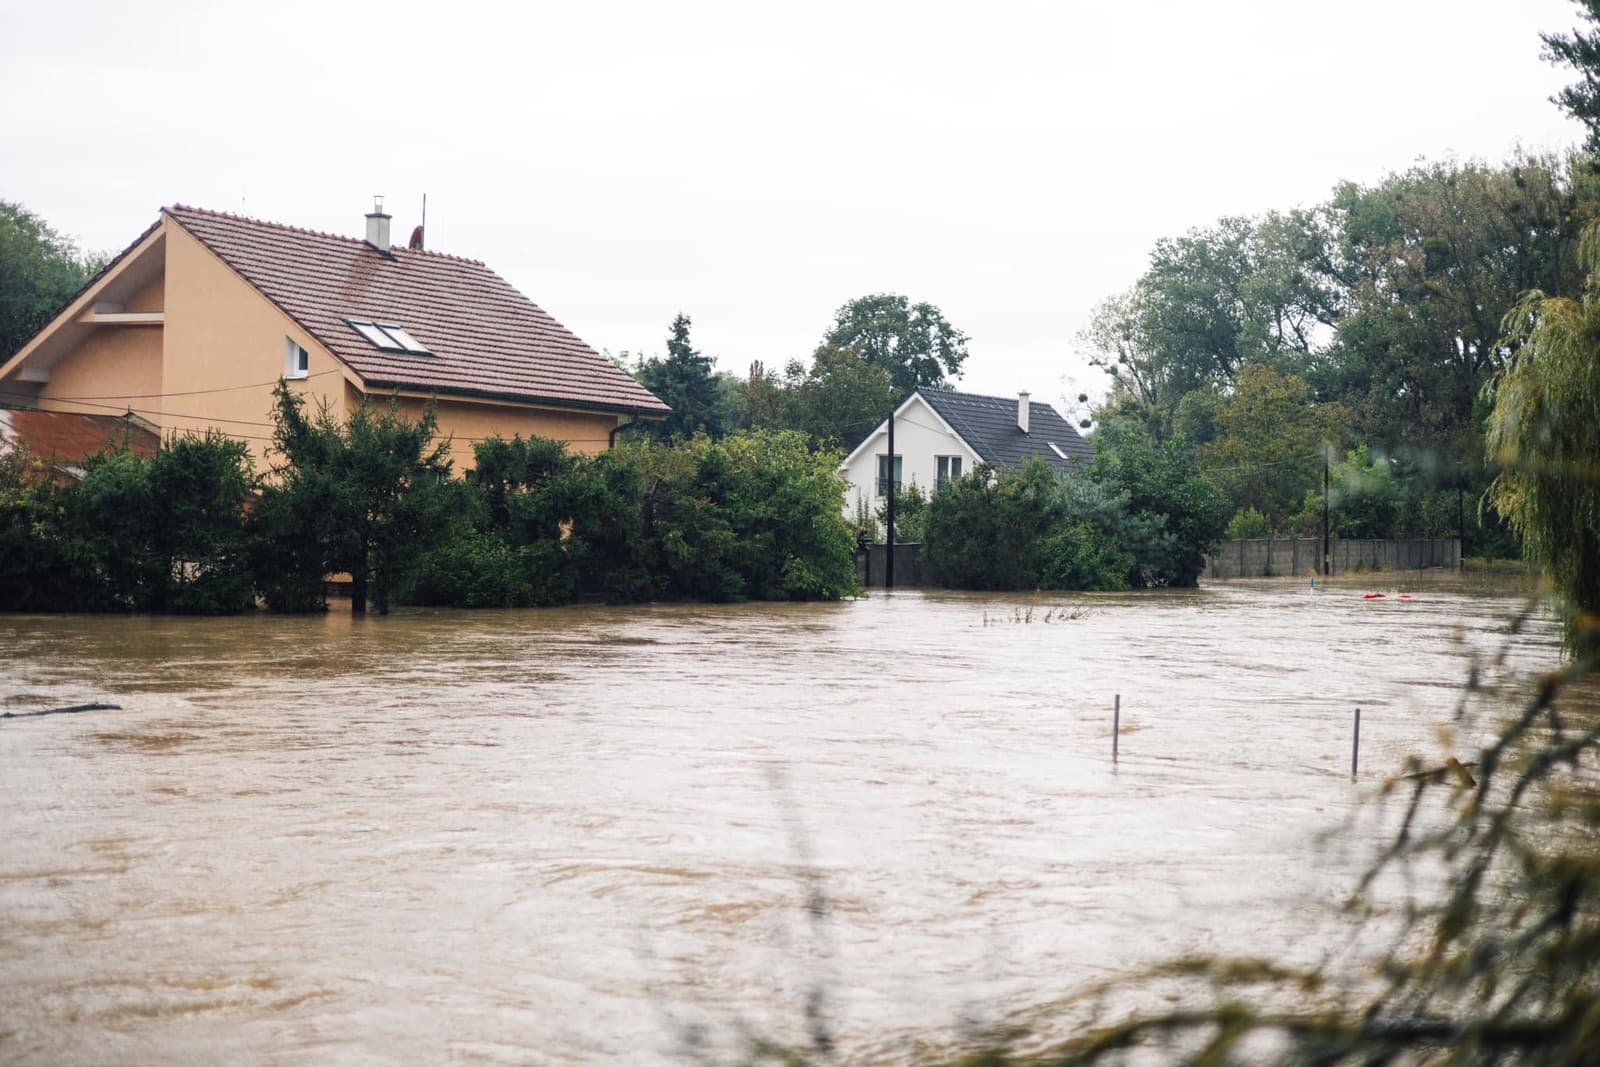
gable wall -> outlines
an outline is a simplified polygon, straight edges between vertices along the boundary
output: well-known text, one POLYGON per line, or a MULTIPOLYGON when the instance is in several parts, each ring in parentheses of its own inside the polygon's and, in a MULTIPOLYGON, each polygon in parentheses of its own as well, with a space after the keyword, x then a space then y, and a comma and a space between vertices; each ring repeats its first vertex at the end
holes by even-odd
POLYGON ((149 419, 145 410, 160 402, 151 398, 160 392, 163 331, 161 326, 105 326, 94 328, 80 345, 51 369, 49 382, 42 389, 35 404, 40 410, 118 415, 131 407, 149 419))
MULTIPOLYGON (((936 485, 937 471, 935 457, 941 455, 958 455, 963 457, 963 474, 970 472, 978 461, 977 455, 957 436, 946 429, 938 417, 918 395, 897 415, 895 431, 896 452, 902 456, 902 486, 916 485, 926 493, 931 493, 936 485)), ((877 456, 888 453, 886 425, 881 423, 855 457, 841 470, 850 484, 845 496, 844 515, 854 522, 859 502, 864 502, 868 510, 874 513, 884 500, 876 494, 877 456)))
POLYGON ((309 378, 291 382, 291 388, 308 397, 310 407, 325 401, 336 418, 344 418, 347 369, 277 307, 172 220, 167 220, 165 339, 161 393, 172 394, 159 401, 160 414, 154 417, 165 433, 214 429, 247 441, 258 470, 265 469, 265 454, 271 435, 272 390, 285 370, 285 337, 292 338, 307 350, 309 378))

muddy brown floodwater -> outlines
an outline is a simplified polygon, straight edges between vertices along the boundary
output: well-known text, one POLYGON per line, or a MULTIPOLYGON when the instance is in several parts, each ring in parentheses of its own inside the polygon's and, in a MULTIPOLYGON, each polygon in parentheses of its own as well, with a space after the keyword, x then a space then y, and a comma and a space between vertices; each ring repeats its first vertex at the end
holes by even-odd
MULTIPOLYGON (((820 982, 848 1060, 894 1059, 969 1022, 1032 1017, 1049 1035, 1054 1004, 1075 989, 1179 952, 1217 950, 1306 955, 1343 937, 1326 913, 1349 887, 1370 841, 1322 842, 1410 751, 1436 752, 1470 653, 1498 647, 1519 601, 1434 582, 1402 602, 1362 601, 1353 584, 1312 593, 1300 582, 1239 583, 1183 593, 1032 598, 902 593, 845 604, 658 607, 213 620, 0 616, 0 698, 12 712, 105 699, 123 710, 0 720, 0 1062, 33 1064, 661 1062, 694 1037, 726 1050, 749 1034, 800 1038, 806 992, 820 982), (1362 706, 1362 782, 1349 782, 1351 714, 1362 706), (807 918, 807 866, 830 901, 823 922, 807 918), (1110 763, 1110 715, 1113 694, 1122 694, 1121 761, 1110 763)), ((1521 636, 1510 662, 1523 673, 1555 662, 1555 633, 1541 620, 1521 636)))

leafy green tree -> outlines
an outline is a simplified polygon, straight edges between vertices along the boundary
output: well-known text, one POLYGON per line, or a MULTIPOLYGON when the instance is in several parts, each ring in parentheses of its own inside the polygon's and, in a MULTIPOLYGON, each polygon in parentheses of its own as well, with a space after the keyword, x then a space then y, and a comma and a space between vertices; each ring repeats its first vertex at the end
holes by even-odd
POLYGON ((1224 535, 1229 540, 1266 538, 1272 534, 1273 528, 1264 515, 1253 507, 1248 507, 1239 511, 1230 519, 1224 535))
POLYGON ((1590 153, 1600 153, 1600 0, 1576 0, 1584 24, 1567 34, 1552 33, 1540 34, 1546 48, 1541 57, 1552 63, 1571 67, 1580 75, 1581 81, 1562 90, 1551 100, 1587 127, 1588 133, 1585 146, 1590 153))
MULTIPOLYGON (((1336 537, 1352 539, 1385 539, 1417 534, 1422 531, 1403 527, 1407 501, 1406 489, 1395 471, 1395 462, 1387 458, 1370 456, 1364 443, 1331 465, 1328 500, 1330 531, 1336 537)), ((1299 515, 1289 521, 1290 527, 1302 534, 1313 535, 1320 531, 1323 511, 1323 495, 1320 489, 1306 492, 1299 515)))
POLYGON ((103 453, 88 460, 83 480, 66 491, 66 517, 75 552, 80 553, 95 591, 92 602, 108 608, 141 612, 212 614, 240 612, 253 606, 244 510, 254 484, 246 445, 222 434, 181 437, 164 443, 153 458, 122 450, 103 453))
MULTIPOLYGON (((1195 392, 1211 397, 1230 386, 1240 366, 1263 362, 1293 372, 1307 365, 1337 319, 1343 291, 1324 269, 1334 237, 1326 211, 1271 213, 1259 219, 1223 218, 1216 226, 1158 242, 1149 268, 1130 292, 1101 303, 1078 342, 1113 380, 1111 403, 1117 414, 1135 419, 1159 441, 1173 432, 1180 405, 1195 392)), ((1204 441, 1203 410, 1189 412, 1185 429, 1204 441)))
MULTIPOLYGON (((896 508, 895 537, 896 543, 917 543, 921 541, 925 532, 929 496, 913 482, 896 490, 895 496, 896 508)), ((874 529, 887 529, 887 498, 882 503, 878 504, 874 513, 874 529)))
POLYGON ((949 323, 938 308, 925 302, 912 303, 907 297, 895 294, 875 294, 849 301, 836 312, 834 321, 817 351, 847 352, 888 373, 895 394, 902 396, 920 387, 943 387, 949 379, 957 377, 967 356, 968 337, 949 323))
POLYGON ((1404 450, 1437 450, 1452 458, 1481 451, 1477 436, 1487 409, 1477 403, 1483 384, 1504 365, 1510 350, 1500 342, 1500 321, 1526 291, 1566 292, 1581 279, 1574 257, 1580 203, 1594 203, 1594 180, 1571 163, 1547 157, 1520 156, 1501 167, 1456 163, 1420 165, 1371 187, 1342 184, 1330 204, 1341 235, 1335 270, 1349 290, 1347 311, 1338 322, 1334 341, 1310 376, 1321 391, 1351 406, 1363 436, 1392 456, 1404 450))
POLYGON ((826 346, 819 348, 809 369, 794 361, 788 366, 782 408, 782 426, 805 433, 816 446, 848 448, 856 443, 885 418, 903 394, 899 393, 888 370, 860 356, 856 350, 826 346))
POLYGON ((1338 403, 1317 404, 1309 384, 1299 377, 1282 374, 1267 365, 1257 364, 1240 368, 1232 394, 1217 406, 1215 418, 1216 437, 1200 449, 1200 471, 1229 497, 1236 509, 1256 511, 1265 517, 1270 533, 1284 531, 1309 490, 1320 484, 1325 446, 1338 447, 1348 434, 1349 413, 1338 403))
POLYGON ((667 342, 667 356, 642 361, 637 372, 638 380, 673 410, 665 419, 637 424, 641 432, 654 439, 663 441, 691 437, 700 431, 719 438, 730 429, 731 416, 726 404, 725 390, 714 373, 712 360, 693 348, 690 337, 691 319, 680 312, 672 322, 667 342))
POLYGON ((84 255, 73 242, 48 226, 41 218, 16 203, 0 200, 0 361, 12 355, 56 314, 102 264, 101 258, 84 255))
POLYGON ((758 599, 835 599, 855 591, 854 533, 840 512, 845 485, 837 473, 838 452, 813 452, 799 432, 740 433, 717 443, 701 436, 672 448, 630 445, 617 461, 636 465, 640 473, 642 541, 655 595, 661 598, 719 601, 758 599))
POLYGON ((924 565, 933 581, 952 588, 984 590, 1038 589, 1043 571, 1045 542, 1061 523, 1065 513, 1058 473, 1034 457, 1018 469, 999 469, 980 463, 969 474, 953 482, 929 500, 922 549, 924 565))
POLYGON ((1157 445, 1141 428, 1130 424, 1102 425, 1094 437, 1095 457, 1083 475, 1126 497, 1126 525, 1118 543, 1134 560, 1129 580, 1134 587, 1191 587, 1196 585, 1206 558, 1225 529, 1230 510, 1227 498, 1199 473, 1193 454, 1183 443, 1174 439, 1157 445))
POLYGON ((1585 234, 1582 255, 1590 274, 1587 289, 1578 300, 1530 292, 1507 319, 1507 332, 1517 355, 1495 381, 1487 442, 1502 470, 1489 490, 1491 501, 1516 529, 1530 553, 1543 566, 1567 608, 1567 642, 1573 650, 1590 656, 1600 651, 1600 417, 1600 226, 1585 234))
POLYGON ((0 611, 30 612, 84 610, 92 607, 92 576, 86 573, 71 543, 65 516, 66 495, 52 480, 53 471, 19 442, 9 441, 0 450, 0 611))
POLYGON ((784 377, 775 371, 768 369, 761 360, 751 362, 747 377, 743 380, 734 379, 732 383, 734 422, 736 429, 746 430, 798 429, 788 423, 784 377))
POLYGON ((265 487, 257 527, 257 575, 269 604, 279 610, 305 610, 324 604, 308 577, 341 572, 352 575, 352 614, 365 615, 369 592, 378 613, 387 613, 392 594, 451 528, 450 494, 441 488, 449 477, 448 442, 436 440, 436 420, 431 402, 415 423, 402 415, 395 399, 382 408, 364 402, 340 425, 326 408, 308 416, 304 399, 279 382, 274 392, 274 480, 265 487))

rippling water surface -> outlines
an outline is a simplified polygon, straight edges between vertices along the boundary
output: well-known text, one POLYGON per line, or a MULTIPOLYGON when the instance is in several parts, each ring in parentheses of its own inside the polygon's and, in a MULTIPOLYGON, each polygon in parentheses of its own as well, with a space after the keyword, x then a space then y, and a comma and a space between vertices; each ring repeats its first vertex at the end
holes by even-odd
MULTIPOLYGON (((846 604, 665 607, 204 620, 0 616, 0 700, 13 712, 104 699, 123 710, 0 720, 0 1061, 25 1063, 310 1062, 659 1062, 699 1031, 724 1048, 745 1032, 798 1038, 807 990, 821 983, 850 1058, 892 1058, 959 1025, 1044 1010, 1074 989, 1184 951, 1317 952, 1339 939, 1323 916, 1361 866, 1361 848, 1330 848, 1320 839, 1412 751, 1436 751, 1470 653, 1498 648, 1518 603, 1436 583, 1407 601, 1363 602, 1352 586, 1311 594, 1301 583, 1244 583, 1181 593, 1041 598, 902 593, 846 604), (1362 706, 1362 782, 1348 780, 1352 707, 1362 706), (808 870, 830 902, 822 922, 807 917, 808 870), (1122 695, 1121 760, 1111 764, 1111 703, 1122 695)), ((1511 663, 1524 672, 1555 661, 1554 634, 1540 621, 1518 640, 1511 663)))

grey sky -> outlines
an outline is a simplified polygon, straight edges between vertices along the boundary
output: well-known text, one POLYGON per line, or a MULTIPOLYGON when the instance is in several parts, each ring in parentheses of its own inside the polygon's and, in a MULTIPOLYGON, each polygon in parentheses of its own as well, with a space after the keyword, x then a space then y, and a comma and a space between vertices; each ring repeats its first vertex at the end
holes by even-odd
POLYGON ((690 313, 698 345, 730 370, 807 356, 844 300, 888 290, 935 303, 973 339, 963 388, 1002 394, 1029 387, 1042 400, 1102 383, 1073 350, 1093 304, 1137 278, 1154 241, 1226 215, 1316 203, 1341 179, 1371 182, 1422 157, 1502 157, 1517 146, 1565 148, 1581 135, 1546 99, 1569 78, 1539 60, 1538 31, 1573 27, 1577 10, 1566 0, 1145 3, 476 4, 472 3, 4 3, 0 16, 0 197, 21 202, 91 249, 120 249, 174 201, 358 236, 373 193, 385 193, 398 241, 408 235, 427 191, 430 248, 484 260, 597 348, 659 352, 673 314, 690 313))

